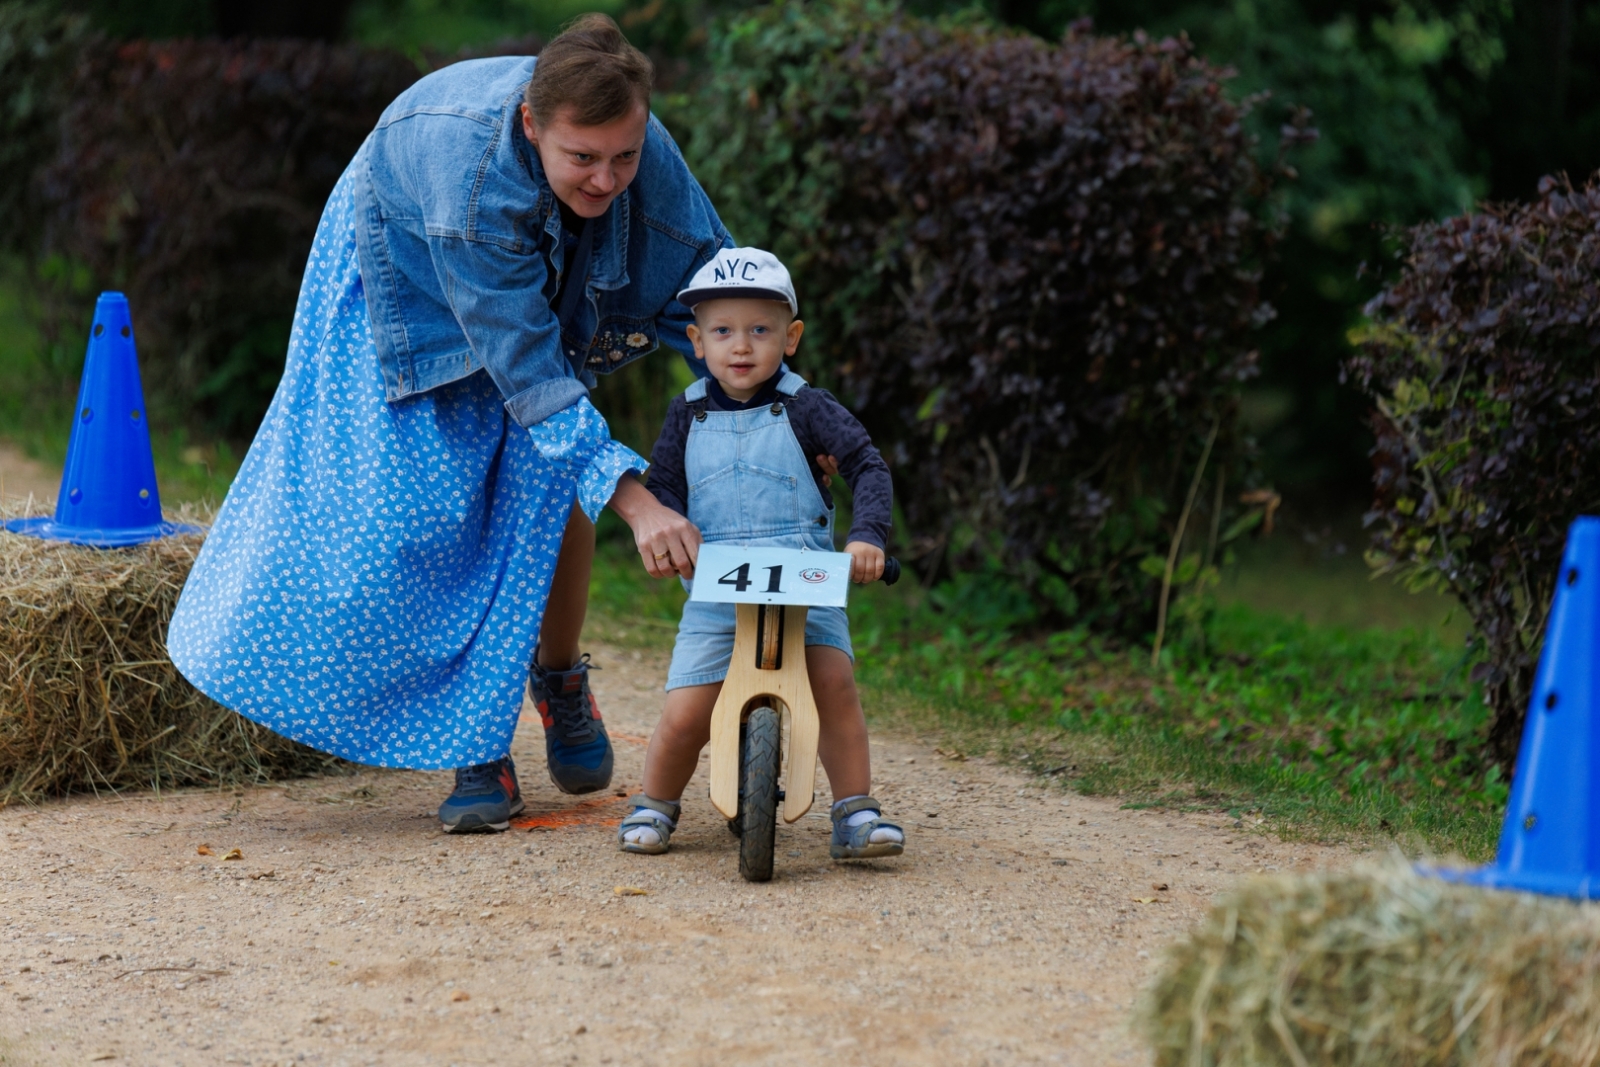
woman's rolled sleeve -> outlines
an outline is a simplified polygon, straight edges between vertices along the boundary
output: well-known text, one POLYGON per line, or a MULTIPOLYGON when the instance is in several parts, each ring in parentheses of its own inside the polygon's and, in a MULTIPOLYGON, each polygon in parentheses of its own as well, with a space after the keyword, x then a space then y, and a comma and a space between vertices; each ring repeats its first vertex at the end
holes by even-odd
POLYGON ((533 384, 505 401, 506 409, 520 425, 531 428, 588 396, 588 389, 575 378, 566 377, 533 384))

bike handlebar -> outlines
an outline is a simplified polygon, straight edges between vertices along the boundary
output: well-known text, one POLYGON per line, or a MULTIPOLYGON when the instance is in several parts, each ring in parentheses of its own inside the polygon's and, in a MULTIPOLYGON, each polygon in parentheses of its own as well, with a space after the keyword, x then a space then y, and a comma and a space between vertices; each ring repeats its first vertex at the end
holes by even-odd
POLYGON ((884 568, 881 579, 886 586, 892 586, 901 578, 901 565, 896 557, 886 557, 884 568))

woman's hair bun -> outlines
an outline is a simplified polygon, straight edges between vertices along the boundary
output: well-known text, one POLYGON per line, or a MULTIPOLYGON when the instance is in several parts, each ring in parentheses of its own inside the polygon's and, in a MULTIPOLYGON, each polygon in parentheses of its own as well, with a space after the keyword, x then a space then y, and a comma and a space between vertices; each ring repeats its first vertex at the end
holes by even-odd
POLYGON ((536 125, 549 125, 562 111, 570 109, 569 120, 579 126, 599 126, 622 118, 641 105, 648 108, 653 82, 653 66, 649 58, 628 42, 615 21, 603 13, 589 13, 576 18, 540 52, 524 98, 536 125))

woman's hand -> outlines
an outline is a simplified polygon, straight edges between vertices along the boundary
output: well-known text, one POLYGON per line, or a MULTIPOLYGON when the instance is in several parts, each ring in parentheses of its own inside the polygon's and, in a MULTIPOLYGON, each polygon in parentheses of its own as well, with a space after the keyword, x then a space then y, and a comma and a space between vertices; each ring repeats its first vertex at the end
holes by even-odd
POLYGON ((646 570, 652 577, 663 578, 679 575, 692 579, 702 539, 699 530, 683 516, 659 503, 633 474, 629 473, 621 478, 608 506, 628 523, 634 534, 637 547, 646 570))
POLYGON ((859 584, 867 584, 878 580, 883 575, 886 556, 883 549, 866 542, 852 541, 846 545, 845 551, 852 557, 851 580, 859 584))

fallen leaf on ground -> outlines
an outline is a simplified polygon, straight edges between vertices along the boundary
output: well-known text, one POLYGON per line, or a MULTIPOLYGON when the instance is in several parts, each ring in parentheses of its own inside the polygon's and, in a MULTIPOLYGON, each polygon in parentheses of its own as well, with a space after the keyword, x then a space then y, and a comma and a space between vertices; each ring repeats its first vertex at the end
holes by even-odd
POLYGON ((266 871, 254 872, 247 876, 252 880, 266 879, 275 877, 275 869, 267 869, 266 871))
POLYGON ((1170 886, 1166 883, 1153 883, 1152 888, 1158 891, 1167 891, 1170 886))
POLYGON ((614 887, 613 893, 618 896, 641 896, 648 895, 648 891, 642 888, 630 886, 619 886, 614 887))
POLYGON ((202 844, 198 846, 196 851, 198 855, 207 856, 214 855, 212 848, 206 844, 202 844))
POLYGON ((1159 902, 1158 898, 1148 897, 1139 897, 1137 898, 1131 898, 1135 903, 1148 904, 1159 902))
POLYGON ((579 1035, 587 1033, 587 1025, 579 1025, 574 1032, 575 1035, 579 1035))
POLYGON ((450 998, 452 1002, 463 1002, 470 999, 470 994, 463 990, 457 990, 452 993, 450 998))
POLYGON ((237 847, 228 851, 222 858, 225 861, 234 861, 243 859, 242 851, 237 847))

